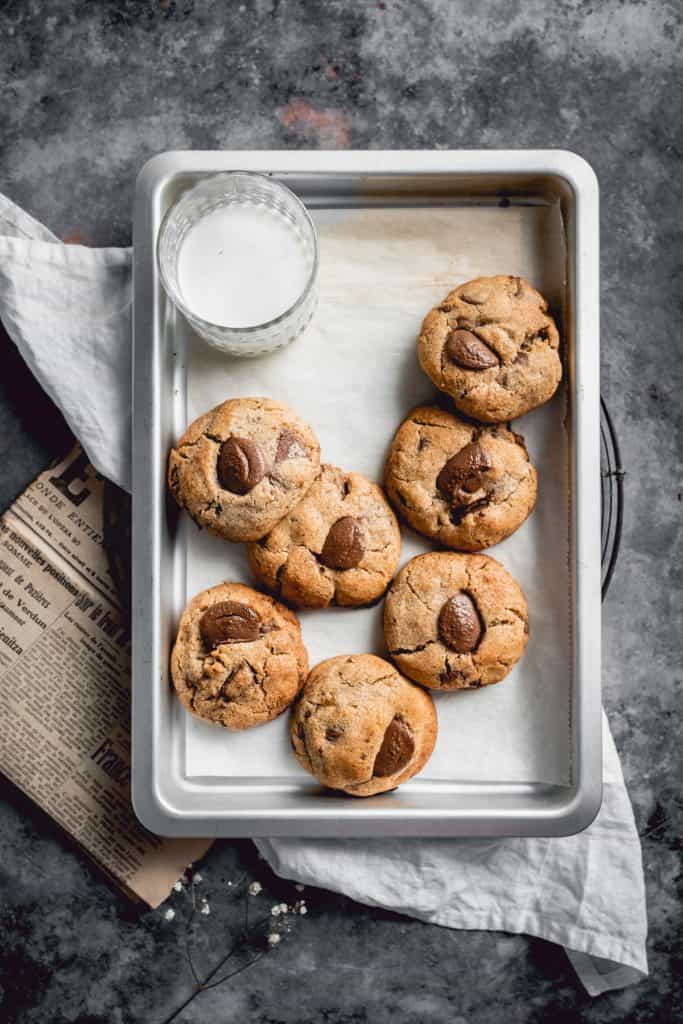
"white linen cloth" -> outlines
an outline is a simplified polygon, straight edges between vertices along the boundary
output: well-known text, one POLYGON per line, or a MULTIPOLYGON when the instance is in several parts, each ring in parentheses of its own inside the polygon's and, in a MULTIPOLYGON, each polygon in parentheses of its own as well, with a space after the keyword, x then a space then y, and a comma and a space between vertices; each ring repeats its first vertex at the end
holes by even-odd
POLYGON ((132 250, 115 248, 95 249, 61 243, 51 232, 0 193, 0 320, 42 387, 58 407, 99 473, 130 491, 131 357, 132 250))
MULTIPOLYGON (((450 928, 499 930, 539 937, 563 946, 588 993, 594 995, 634 983, 647 974, 645 896, 640 843, 613 738, 603 716, 604 800, 595 822, 579 835, 564 838, 315 840, 296 838, 256 840, 258 849, 278 875, 347 894, 357 900, 450 928)), ((61 411, 99 473, 130 490, 131 330, 131 250, 66 245, 21 209, 0 194, 0 320, 40 383, 61 411)))

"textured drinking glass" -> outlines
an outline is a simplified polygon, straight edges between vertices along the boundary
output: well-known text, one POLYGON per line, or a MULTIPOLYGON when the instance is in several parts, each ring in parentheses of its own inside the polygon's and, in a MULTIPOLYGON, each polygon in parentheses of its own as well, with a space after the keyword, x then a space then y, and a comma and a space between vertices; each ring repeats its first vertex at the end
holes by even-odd
MULTIPOLYGON (((237 171, 215 175, 202 181, 184 194, 168 211, 162 223, 158 239, 157 254, 161 279, 167 294, 198 334, 215 347, 231 355, 250 356, 271 351, 286 345, 299 336, 311 319, 317 300, 316 283, 318 267, 318 247, 316 230, 306 207, 292 191, 278 181, 255 173, 237 171), (179 257, 188 233, 211 213, 236 205, 259 213, 270 211, 281 229, 283 220, 294 237, 303 262, 302 289, 288 307, 276 317, 245 326, 227 326, 204 319, 197 309, 192 309, 183 293, 179 278, 179 257)), ((229 246, 232 240, 226 235, 225 244, 229 246)))

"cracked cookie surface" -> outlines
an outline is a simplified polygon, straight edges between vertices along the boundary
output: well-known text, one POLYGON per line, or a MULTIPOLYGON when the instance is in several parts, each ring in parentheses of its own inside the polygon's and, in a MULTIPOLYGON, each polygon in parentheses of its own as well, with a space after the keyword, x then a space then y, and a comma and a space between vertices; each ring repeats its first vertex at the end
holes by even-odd
POLYGON ((263 536, 301 500, 319 471, 320 452, 318 440, 310 427, 284 404, 265 398, 230 399, 196 419, 170 453, 168 467, 169 487, 178 504, 186 509, 198 525, 230 541, 253 541, 263 536))
POLYGON ((500 275, 476 279, 461 285, 449 293, 440 305, 432 309, 424 319, 418 342, 418 354, 421 367, 439 389, 449 394, 460 411, 481 422, 505 422, 520 416, 550 399, 558 387, 563 372, 559 354, 559 336, 555 322, 547 313, 547 302, 527 281, 518 277, 500 275))
POLYGON ((393 789, 421 771, 433 751, 437 734, 437 716, 431 696, 405 679, 390 663, 372 654, 333 657, 315 666, 310 673, 292 713, 290 732, 293 748, 301 765, 324 785, 357 796, 367 796, 393 789))
POLYGON ((259 542, 249 545, 248 555, 251 568, 257 580, 282 600, 298 608, 323 608, 331 605, 348 606, 364 606, 382 595, 394 573, 400 556, 401 538, 398 523, 381 487, 359 473, 349 473, 325 463, 318 477, 302 501, 259 542))
POLYGON ((523 654, 529 634, 527 603, 521 588, 499 562, 487 555, 435 552, 416 557, 405 565, 392 584, 384 604, 384 634, 389 653, 401 672, 425 687, 442 690, 475 688, 500 682, 523 654))
POLYGON ((290 609, 245 585, 227 582, 201 592, 190 601, 181 618, 171 658, 172 679, 179 698, 186 709, 199 717, 232 730, 242 730, 271 720, 279 715, 292 703, 304 682, 308 668, 308 660, 297 617, 290 609))
POLYGON ((418 407, 399 427, 391 446, 385 470, 385 485, 394 507, 415 530, 447 547, 468 551, 478 551, 496 544, 514 532, 534 510, 537 494, 537 473, 530 460, 522 437, 501 425, 482 426, 469 422, 436 407, 418 407))

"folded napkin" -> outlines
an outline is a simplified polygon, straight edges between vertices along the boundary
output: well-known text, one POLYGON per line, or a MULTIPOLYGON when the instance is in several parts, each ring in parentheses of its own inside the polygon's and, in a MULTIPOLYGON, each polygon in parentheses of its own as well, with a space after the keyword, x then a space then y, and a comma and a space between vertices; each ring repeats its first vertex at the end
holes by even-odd
MULTIPOLYGON (((602 808, 593 824, 581 834, 567 838, 318 840, 286 838, 255 841, 258 848, 277 874, 297 881, 338 891, 360 901, 451 928, 500 930, 540 937, 563 946, 588 993, 594 995, 638 981, 647 974, 645 898, 640 843, 614 743, 603 716, 604 787, 602 808)), ((0 319, 45 391, 59 407, 99 473, 130 490, 131 328, 131 250, 87 248, 62 244, 49 231, 0 194, 0 319)))
POLYGON ((0 320, 42 387, 59 408, 93 464, 102 475, 129 491, 131 474, 131 272, 132 250, 115 248, 97 249, 62 244, 50 231, 0 194, 0 320))

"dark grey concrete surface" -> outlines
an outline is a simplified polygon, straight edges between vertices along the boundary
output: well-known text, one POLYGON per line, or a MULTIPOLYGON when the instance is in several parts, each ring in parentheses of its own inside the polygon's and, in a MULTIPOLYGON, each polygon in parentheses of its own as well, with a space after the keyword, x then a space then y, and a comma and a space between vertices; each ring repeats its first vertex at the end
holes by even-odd
MULTIPOLYGON (((591 1002, 580 989, 562 952, 543 942, 487 933, 454 933, 365 908, 324 892, 306 892, 309 910, 275 950, 226 985, 201 995, 176 1019, 183 1021, 446 1023, 453 1024, 615 1022, 665 1024, 683 1019, 680 979, 680 748, 675 732, 681 685, 681 405, 682 239, 681 6, 664 0, 386 0, 382 2, 263 0, 216 4, 207 0, 4 0, 0 4, 0 187, 64 238, 92 244, 128 244, 134 176, 147 157, 166 148, 377 147, 567 147, 585 156, 595 167, 602 188, 602 388, 616 423, 627 473, 624 545, 604 613, 604 695, 642 834, 650 919, 650 980, 591 1002)), ((188 896, 173 895, 176 919, 167 923, 161 911, 138 913, 110 889, 32 806, 5 784, 1 813, 0 1018, 14 1022, 156 1022, 172 1012, 192 988, 183 939, 188 896)), ((59 417, 5 338, 0 345, 0 505, 4 507, 69 437, 59 417)), ((242 906, 227 884, 245 871, 265 884, 260 906, 298 897, 292 886, 275 880, 248 842, 217 844, 201 868, 212 914, 199 918, 197 943, 202 967, 215 963, 238 924, 242 906)))

